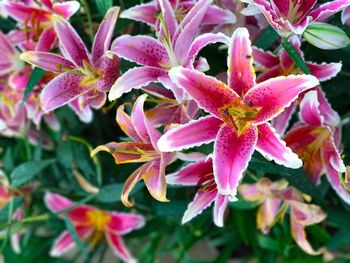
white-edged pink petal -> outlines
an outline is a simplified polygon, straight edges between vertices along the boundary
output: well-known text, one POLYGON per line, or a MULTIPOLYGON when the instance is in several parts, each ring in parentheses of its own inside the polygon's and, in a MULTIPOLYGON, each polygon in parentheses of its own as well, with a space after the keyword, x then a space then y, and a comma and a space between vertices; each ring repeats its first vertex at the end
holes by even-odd
POLYGON ((242 134, 238 135, 236 130, 232 126, 224 125, 220 130, 217 136, 214 146, 213 165, 215 181, 216 182, 219 193, 230 196, 231 199, 234 199, 237 193, 237 188, 247 167, 255 148, 258 138, 258 132, 256 126, 247 127, 245 131, 242 134))
POLYGON ((183 125, 179 125, 166 132, 158 141, 158 146, 159 150, 164 152, 177 151, 209 143, 214 141, 220 128, 223 123, 221 120, 211 116, 207 116, 201 118, 197 120, 193 120, 188 123, 183 125))
POLYGON ((283 165, 286 167, 296 169, 301 167, 303 163, 295 153, 293 153, 291 149, 287 147, 285 141, 281 140, 273 127, 267 123, 258 126, 258 139, 257 143, 256 148, 263 156, 269 160, 274 160, 278 164, 283 165))

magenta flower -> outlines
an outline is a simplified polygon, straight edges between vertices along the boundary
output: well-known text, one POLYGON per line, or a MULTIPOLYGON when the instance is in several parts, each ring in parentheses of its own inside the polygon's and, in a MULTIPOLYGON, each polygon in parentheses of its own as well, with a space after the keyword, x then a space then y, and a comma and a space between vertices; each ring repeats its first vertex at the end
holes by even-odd
POLYGON ((283 180, 272 182, 267 178, 263 178, 254 184, 244 184, 240 185, 239 190, 240 195, 247 201, 256 202, 260 204, 257 215, 257 228, 261 230, 264 234, 268 233, 270 229, 274 225, 285 216, 287 210, 290 209, 290 221, 292 237, 302 250, 311 255, 317 255, 322 253, 326 250, 322 247, 314 251, 307 238, 307 234, 305 229, 307 226, 319 223, 325 219, 326 215, 320 207, 312 204, 305 203, 303 193, 292 187, 287 187, 287 182, 283 180))
POLYGON ((212 1, 213 0, 201 0, 196 4, 191 9, 178 25, 173 9, 168 0, 159 0, 159 5, 161 9, 162 30, 158 34, 158 40, 148 36, 136 36, 124 35, 118 38, 113 42, 111 50, 120 57, 136 63, 142 66, 133 68, 124 73, 116 82, 111 89, 108 99, 113 100, 119 98, 125 93, 129 92, 133 89, 139 89, 144 87, 153 82, 160 82, 168 89, 172 90, 177 100, 180 101, 184 100, 183 91, 173 84, 168 75, 168 71, 173 67, 180 65, 191 68, 196 64, 197 68, 207 68, 206 60, 202 59, 196 61, 196 57, 202 48, 209 44, 218 42, 227 43, 228 39, 225 35, 220 33, 216 34, 204 34, 194 39, 195 36, 212 1))
POLYGON ((126 181, 123 188, 121 198, 122 202, 127 206, 132 206, 133 202, 129 201, 128 197, 133 188, 139 181, 144 180, 147 188, 151 195, 156 199, 163 202, 167 202, 166 193, 165 167, 174 160, 175 155, 171 153, 162 153, 157 146, 157 142, 161 135, 159 131, 154 128, 145 115, 143 108, 147 95, 143 94, 137 99, 132 110, 130 118, 124 111, 124 105, 120 106, 117 111, 117 123, 126 135, 134 141, 130 142, 113 142, 99 146, 92 151, 91 155, 94 155, 100 151, 107 151, 114 157, 116 164, 129 163, 136 163, 143 162, 145 163, 136 170, 126 181))
POLYGON ((0 48, 2 52, 0 54, 0 77, 4 76, 12 72, 19 70, 24 67, 24 63, 19 58, 20 54, 13 43, 11 41, 8 36, 0 32, 0 48))
POLYGON ((350 26, 350 7, 348 7, 342 11, 341 18, 342 23, 348 26, 350 26))
POLYGON ((304 97, 300 105, 300 118, 301 122, 290 129, 284 138, 288 146, 292 148, 304 162, 304 167, 307 173, 315 184, 319 184, 321 175, 326 174, 329 183, 336 192, 345 202, 350 203, 350 194, 344 187, 340 179, 340 174, 345 173, 346 169, 339 153, 341 149, 341 129, 332 125, 323 114, 317 95, 316 91, 310 91, 304 97))
MULTIPOLYGON (((158 31, 162 30, 161 29, 161 22, 158 15, 162 10, 161 5, 162 5, 161 1, 155 0, 148 3, 137 5, 122 12, 120 17, 134 20, 146 23, 154 28, 158 31)), ((208 7, 208 8, 204 16, 201 25, 215 25, 232 24, 236 22, 236 16, 228 10, 222 9, 217 6, 212 5, 208 7)), ((177 21, 180 22, 196 3, 198 1, 192 0, 180 0, 176 1, 172 0, 168 0, 177 21)))
POLYGON ((79 2, 77 1, 55 2, 51 0, 43 0, 38 3, 34 1, 23 2, 11 1, 4 1, 3 7, 7 14, 12 18, 19 22, 21 27, 23 27, 27 40, 31 39, 37 42, 37 50, 48 51, 53 48, 56 42, 56 36, 52 22, 53 15, 61 16, 65 19, 69 19, 73 15, 79 10, 80 6, 79 2))
POLYGON ((248 15, 255 14, 257 11, 262 13, 273 28, 283 36, 292 32, 299 35, 302 34, 307 27, 312 22, 322 22, 334 14, 341 11, 350 5, 350 0, 335 0, 322 4, 315 8, 317 0, 307 0, 303 1, 297 0, 243 0, 241 1, 249 4, 244 13, 248 15))
MULTIPOLYGON (((260 67, 262 67, 262 72, 257 79, 257 82, 261 82, 281 75, 286 75, 298 73, 303 74, 290 57, 286 51, 282 49, 278 56, 269 52, 253 47, 254 63, 260 67)), ((318 78, 319 81, 326 81, 336 76, 340 71, 342 66, 342 62, 334 63, 325 63, 319 64, 312 62, 306 61, 306 64, 310 70, 312 75, 318 78)), ((273 119, 272 123, 278 134, 283 135, 288 125, 292 115, 296 111, 297 102, 303 98, 300 95, 298 101, 294 102, 280 114, 280 115, 273 119)), ((340 121, 340 117, 332 108, 328 102, 322 89, 318 85, 315 89, 318 95, 318 99, 321 105, 323 114, 327 120, 335 126, 339 125, 340 121)), ((304 55, 300 47, 301 45, 300 40, 297 36, 293 36, 289 40, 303 59, 304 55)))
POLYGON ((238 188, 239 195, 245 200, 252 202, 258 202, 260 205, 257 212, 256 218, 256 222, 257 228, 265 234, 269 233, 271 228, 276 222, 278 218, 276 218, 279 212, 282 201, 280 196, 280 192, 288 187, 288 182, 284 179, 274 182, 270 181, 270 179, 264 177, 260 179, 260 180, 253 184, 241 184, 238 188))
POLYGON ((63 56, 56 54, 46 52, 30 51, 21 54, 21 59, 33 65, 58 74, 59 75, 49 82, 42 92, 40 97, 43 110, 47 112, 51 111, 68 103, 78 115, 82 121, 89 122, 92 117, 92 113, 91 108, 98 109, 104 105, 106 98, 106 94, 119 75, 119 58, 115 56, 109 58, 105 54, 109 47, 117 18, 119 9, 117 6, 109 10, 101 24, 95 37, 92 49, 92 55, 89 54, 85 45, 71 25, 65 20, 58 16, 54 16, 53 21, 55 30, 58 36, 63 56))
POLYGON ((212 157, 205 159, 205 157, 195 162, 188 165, 177 172, 166 176, 166 180, 168 184, 174 185, 197 186, 199 187, 193 201, 189 205, 182 219, 182 224, 184 224, 191 220, 198 215, 205 209, 210 206, 213 201, 214 203, 213 216, 214 222, 217 226, 222 227, 224 214, 226 208, 229 200, 227 197, 219 193, 214 179, 212 157))
POLYGON ((229 49, 228 66, 228 85, 198 71, 181 67, 173 68, 170 72, 171 80, 182 88, 197 102, 200 107, 212 115, 207 116, 172 129, 162 136, 158 142, 158 146, 161 151, 177 151, 215 141, 214 145, 213 164, 215 181, 221 194, 235 197, 237 187, 255 149, 269 159, 273 159, 276 163, 292 168, 302 167, 302 162, 285 144, 278 136, 268 122, 280 113, 295 100, 300 93, 317 85, 319 80, 310 75, 292 75, 275 78, 256 84, 254 71, 251 45, 248 31, 244 28, 239 28, 234 32, 229 49))
MULTIPOLYGON (((105 239, 116 256, 127 262, 134 262, 133 258, 122 240, 122 236, 132 231, 144 227, 145 221, 143 217, 139 215, 130 213, 124 213, 100 210, 88 205, 79 205, 74 208, 65 214, 64 217, 67 217, 72 223, 80 239, 86 240, 90 245, 95 246, 105 239)), ((55 241, 51 250, 50 255, 54 257, 58 257, 72 249, 76 245, 73 238, 68 230, 65 230, 55 241)), ((69 208, 75 205, 75 203, 61 195, 47 192, 45 196, 45 204, 54 214, 69 208)))
POLYGON ((180 103, 177 102, 172 92, 163 88, 154 85, 150 85, 146 87, 145 86, 144 91, 152 95, 158 97, 152 100, 158 104, 155 107, 146 111, 145 113, 148 119, 154 127, 163 126, 174 124, 182 124, 186 123, 195 118, 200 114, 200 109, 197 104, 194 100, 185 100, 180 103))

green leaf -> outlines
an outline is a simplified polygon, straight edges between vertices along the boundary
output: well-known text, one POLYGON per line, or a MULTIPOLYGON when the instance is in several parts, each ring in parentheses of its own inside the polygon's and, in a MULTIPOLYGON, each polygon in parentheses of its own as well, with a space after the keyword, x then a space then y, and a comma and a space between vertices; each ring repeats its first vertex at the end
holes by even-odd
POLYGON ((46 160, 34 162, 29 162, 23 163, 14 169, 10 176, 11 180, 11 186, 15 188, 17 188, 27 183, 33 179, 39 172, 55 161, 54 159, 48 159, 50 160, 46 160))
POLYGON ((100 14, 104 16, 110 7, 112 7, 113 3, 113 1, 111 0, 97 0, 95 1, 97 6, 97 7, 100 14))
POLYGON ((348 228, 338 231, 334 236, 333 234, 333 238, 327 243, 326 247, 330 249, 336 249, 344 247, 349 245, 350 243, 350 229, 348 228))
POLYGON ((297 66, 306 74, 311 74, 311 72, 307 65, 305 64, 304 60, 297 51, 293 45, 288 40, 288 38, 285 38, 282 43, 283 48, 284 48, 289 55, 297 66))
POLYGON ((159 202, 155 203, 154 208, 155 214, 158 216, 163 216, 178 217, 182 217, 187 208, 189 202, 183 201, 173 200, 175 201, 160 203, 162 202, 159 202))
POLYGON ((264 30, 262 32, 256 40, 255 42, 255 46, 265 50, 269 49, 280 37, 276 31, 270 26, 269 26, 264 30))
POLYGON ((292 169, 284 167, 285 166, 278 165, 271 161, 268 161, 261 156, 255 154, 252 158, 249 165, 250 168, 258 172, 262 172, 279 175, 285 179, 293 186, 303 192, 311 196, 315 203, 319 204, 323 204, 325 203, 324 199, 321 194, 311 181, 309 177, 302 168, 298 169, 292 169))
POLYGON ((34 88, 37 83, 42 79, 46 72, 46 71, 40 68, 35 67, 33 70, 29 80, 26 87, 22 101, 23 102, 25 102, 27 99, 30 93, 34 88))
POLYGON ((103 187, 98 194, 97 199, 99 201, 105 203, 112 203, 120 201, 121 197, 121 193, 123 186, 123 184, 112 184, 103 187))
POLYGON ((279 247, 279 242, 277 240, 273 239, 270 237, 262 235, 258 235, 257 239, 260 246, 261 247, 272 251, 279 252, 280 252, 279 247))
POLYGON ((72 235, 73 239, 80 250, 84 256, 86 260, 86 262, 88 262, 90 261, 88 252, 84 245, 80 239, 72 223, 68 217, 64 217, 64 219, 67 229, 70 233, 72 235))
POLYGON ((241 210, 248 210, 253 209, 259 205, 259 202, 250 202, 243 199, 241 199, 235 202, 231 202, 229 203, 230 207, 241 210))
MULTIPOLYGON (((121 199, 121 195, 122 189, 124 184, 120 183, 116 183, 116 184, 107 185, 102 188, 99 192, 97 196, 97 200, 103 203, 110 203, 119 202, 121 199)), ((139 183, 140 184, 136 184, 136 185, 131 192, 130 195, 131 196, 140 190, 144 187, 144 185, 139 183)))

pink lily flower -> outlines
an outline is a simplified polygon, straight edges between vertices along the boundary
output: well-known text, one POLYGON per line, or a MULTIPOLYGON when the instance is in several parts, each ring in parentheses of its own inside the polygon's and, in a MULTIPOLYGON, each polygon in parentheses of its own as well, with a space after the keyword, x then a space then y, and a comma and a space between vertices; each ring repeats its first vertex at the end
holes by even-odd
POLYGON ((135 103, 130 117, 124 111, 124 104, 118 108, 116 120, 120 127, 127 136, 132 139, 132 142, 113 142, 99 146, 92 151, 92 156, 101 151, 105 151, 109 153, 114 157, 116 164, 145 162, 126 180, 122 192, 121 199, 125 206, 131 207, 134 204, 128 198, 129 194, 137 183, 143 179, 149 192, 156 200, 167 203, 166 192, 165 167, 174 160, 175 155, 171 153, 162 153, 157 146, 157 142, 161 135, 159 131, 155 129, 145 115, 143 108, 147 95, 145 94, 139 97, 135 103))
MULTIPOLYGON (((276 55, 268 51, 264 51, 255 47, 254 46, 253 51, 254 60, 255 64, 262 68, 263 73, 256 79, 258 83, 269 79, 283 75, 296 74, 303 74, 290 57, 286 51, 283 48, 278 55, 276 55)), ((340 71, 342 66, 342 62, 334 63, 325 63, 319 64, 312 62, 306 61, 306 64, 310 70, 312 75, 316 77, 320 82, 329 80, 337 75, 340 71)), ((297 104, 302 98, 302 93, 299 97, 298 101, 294 102, 280 114, 280 115, 273 119, 272 123, 278 134, 283 135, 288 125, 292 115, 295 112, 297 104)), ((315 89, 318 95, 318 99, 321 104, 322 110, 326 118, 335 126, 339 125, 340 121, 340 117, 332 108, 328 102, 322 89, 318 85, 315 89)), ((293 45, 303 59, 304 55, 301 49, 301 43, 298 36, 292 36, 289 40, 293 45)))
POLYGON ((163 135, 158 142, 159 149, 164 152, 177 151, 215 141, 213 159, 214 175, 219 193, 235 198, 238 185, 255 149, 268 159, 272 159, 277 163, 292 168, 298 168, 302 166, 302 162, 282 141, 268 122, 270 120, 279 114, 297 98, 300 93, 317 85, 319 80, 310 75, 292 75, 275 78, 256 84, 251 45, 247 29, 239 28, 233 34, 229 48, 228 67, 228 78, 227 85, 213 77, 207 76, 198 71, 181 67, 173 68, 170 72, 171 79, 194 99, 202 109, 210 113, 210 115, 173 128, 163 135))
POLYGON ((201 213, 205 209, 211 205, 214 202, 213 216, 214 222, 217 226, 222 227, 224 215, 229 199, 228 197, 219 193, 214 178, 212 157, 200 159, 197 161, 188 165, 177 172, 166 176, 166 180, 168 184, 173 185, 198 186, 199 188, 193 200, 189 205, 182 219, 182 224, 185 224, 201 213))
POLYGON ((226 10, 230 10, 236 17, 236 23, 232 24, 208 25, 203 26, 202 32, 213 32, 211 33, 221 32, 228 36, 232 36, 234 30, 240 27, 246 27, 250 33, 252 41, 256 38, 266 26, 266 21, 263 15, 259 14, 252 16, 246 16, 241 12, 247 5, 239 0, 215 0, 215 3, 221 8, 226 10))
POLYGON ((52 49, 56 42, 56 35, 53 26, 52 19, 55 14, 65 19, 69 19, 73 15, 79 10, 80 6, 79 2, 77 1, 56 2, 52 0, 41 0, 40 3, 29 1, 26 3, 14 1, 4 1, 3 7, 9 16, 20 23, 27 35, 27 40, 32 39, 39 43, 37 43, 37 50, 48 51, 52 49))
POLYGON ((2 52, 0 54, 0 77, 5 76, 11 72, 19 70, 24 67, 24 63, 19 58, 20 54, 18 51, 7 36, 1 32, 0 33, 0 48, 2 52))
POLYGON ((259 208, 257 212, 257 216, 256 220, 257 228, 265 234, 269 233, 270 229, 276 222, 276 218, 280 209, 282 201, 278 195, 279 192, 286 189, 288 187, 288 183, 286 180, 282 179, 275 182, 270 181, 270 179, 266 178, 261 178, 259 181, 253 184, 241 184, 238 189, 240 196, 245 200, 252 202, 259 202, 260 204, 259 208))
POLYGON ((189 122, 189 121, 198 117, 200 113, 200 109, 197 104, 194 100, 185 100, 181 103, 177 102, 172 92, 163 88, 151 85, 144 88, 143 90, 148 93, 157 97, 154 101, 158 104, 153 108, 148 110, 145 112, 146 116, 153 126, 157 127, 160 126, 164 126, 174 124, 183 124, 189 122))
POLYGON ((341 144, 341 128, 332 126, 324 116, 319 103, 316 91, 309 91, 304 97, 300 105, 300 114, 299 114, 301 122, 297 124, 289 131, 287 133, 284 139, 289 147, 294 150, 303 161, 305 170, 315 184, 319 184, 321 175, 326 174, 328 181, 334 190, 345 202, 350 203, 350 194, 344 187, 340 179, 340 174, 345 173, 346 168, 340 156, 341 144))
POLYGON ((108 96, 109 100, 114 100, 121 97, 125 93, 129 92, 134 89, 140 89, 148 85, 152 82, 160 82, 166 88, 172 90, 177 100, 180 102, 184 99, 183 91, 173 84, 168 75, 169 70, 173 67, 180 65, 191 68, 195 65, 198 68, 207 70, 208 66, 205 59, 195 60, 198 54, 202 48, 211 43, 227 43, 228 39, 225 35, 220 33, 216 34, 204 34, 194 38, 212 1, 213 0, 201 0, 195 4, 183 19, 179 25, 177 21, 172 7, 168 0, 158 0, 161 11, 162 28, 158 35, 158 40, 148 36, 136 36, 124 35, 116 39, 112 45, 111 51, 117 54, 118 56, 127 60, 135 62, 142 66, 133 68, 124 73, 115 83, 111 89, 108 96))
POLYGON ((119 76, 119 64, 120 60, 117 56, 107 57, 105 54, 109 47, 113 33, 119 10, 119 7, 113 7, 108 11, 95 36, 91 55, 89 54, 85 45, 72 26, 65 20, 58 16, 54 16, 53 21, 55 30, 58 36, 63 56, 47 52, 31 51, 20 54, 21 59, 33 65, 58 74, 53 80, 49 82, 42 92, 40 97, 42 109, 46 112, 51 111, 68 103, 73 109, 83 122, 90 122, 92 118, 92 113, 91 108, 98 109, 104 105, 106 98, 106 93, 119 76))
MULTIPOLYGON (((23 187, 20 189, 15 189, 11 188, 9 183, 3 171, 0 169, 0 209, 3 209, 7 205, 8 205, 12 198, 20 197, 21 196, 26 197, 34 191, 34 185, 30 185, 23 187)), ((12 250, 17 254, 21 253, 20 240, 21 236, 24 234, 25 230, 23 229, 12 233, 10 237, 12 250)), ((13 212, 12 217, 13 220, 20 220, 24 218, 24 213, 22 207, 17 207, 15 211, 13 212)), ((24 201, 25 201, 24 205, 27 206, 29 203, 29 199, 25 197, 24 201)))
POLYGON ((303 1, 297 0, 243 0, 241 1, 249 4, 244 13, 247 15, 255 14, 260 11, 265 17, 271 26, 282 36, 293 32, 298 35, 302 34, 307 27, 312 22, 321 22, 333 15, 341 11, 350 5, 350 0, 336 0, 325 3, 315 7, 317 3, 317 0, 307 0, 303 1))
POLYGON ((348 7, 344 9, 341 14, 341 20, 343 24, 349 26, 350 28, 350 7, 348 7))
MULTIPOLYGON (((154 28, 158 31, 162 30, 161 29, 161 22, 158 15, 162 10, 162 5, 161 1, 153 0, 148 3, 144 4, 137 5, 126 10, 122 12, 120 17, 134 20, 146 23, 154 28)), ((236 18, 233 13, 226 9, 226 10, 214 5, 208 6, 208 8, 204 16, 201 25, 212 25, 233 24, 236 22, 236 18)), ((180 22, 196 3, 196 0, 168 0, 177 21, 180 22)))
POLYGON ((270 228, 275 225, 278 221, 283 219, 289 207, 290 210, 290 215, 291 231, 292 237, 302 250, 311 255, 317 255, 322 253, 326 250, 322 247, 316 251, 314 250, 307 239, 306 228, 307 226, 319 223, 325 219, 326 215, 319 206, 311 204, 305 203, 303 193, 292 187, 286 188, 287 184, 286 181, 282 180, 276 182, 272 182, 267 178, 263 178, 254 184, 242 184, 239 188, 239 192, 244 199, 248 201, 259 202, 260 204, 257 217, 257 226, 264 234, 268 233, 270 228))
MULTIPOLYGON (((94 207, 87 205, 79 205, 68 212, 63 216, 68 218, 72 223, 80 239, 85 240, 91 245, 94 246, 106 239, 110 247, 116 256, 127 262, 135 262, 123 241, 122 236, 132 231, 143 227, 145 223, 145 219, 141 216, 136 214, 100 210, 94 207)), ((54 257, 59 257, 73 248, 74 248, 75 244, 74 240, 69 231, 65 230, 56 240, 49 254, 54 257)), ((58 194, 48 192, 45 195, 45 205, 54 213, 62 211, 71 207, 76 203, 58 194)))

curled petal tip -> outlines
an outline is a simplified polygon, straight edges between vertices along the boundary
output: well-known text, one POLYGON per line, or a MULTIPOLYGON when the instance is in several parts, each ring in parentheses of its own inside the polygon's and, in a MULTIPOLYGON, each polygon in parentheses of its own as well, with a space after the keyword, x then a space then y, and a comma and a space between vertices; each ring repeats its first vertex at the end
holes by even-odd
POLYGON ((110 149, 104 145, 101 145, 97 147, 90 152, 90 157, 94 157, 95 155, 101 151, 105 151, 106 152, 111 153, 110 149))

